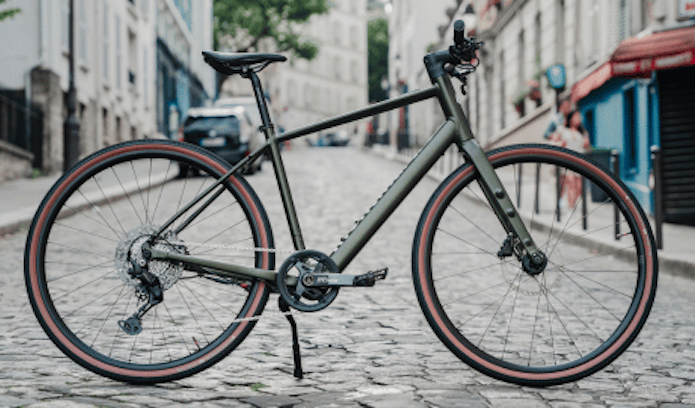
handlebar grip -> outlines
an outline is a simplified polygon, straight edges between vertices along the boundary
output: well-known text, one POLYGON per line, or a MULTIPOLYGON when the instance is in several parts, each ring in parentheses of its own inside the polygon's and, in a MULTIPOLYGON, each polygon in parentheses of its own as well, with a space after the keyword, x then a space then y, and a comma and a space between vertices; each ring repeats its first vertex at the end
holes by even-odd
POLYGON ((464 30, 465 26, 463 21, 461 20, 456 20, 454 24, 454 42, 457 48, 461 48, 463 46, 465 38, 464 35, 464 30))

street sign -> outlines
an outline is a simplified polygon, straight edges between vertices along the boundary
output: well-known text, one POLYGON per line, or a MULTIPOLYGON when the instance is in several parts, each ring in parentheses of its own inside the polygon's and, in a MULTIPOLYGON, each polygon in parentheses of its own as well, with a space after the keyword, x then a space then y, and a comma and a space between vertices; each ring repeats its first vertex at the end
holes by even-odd
POLYGON ((556 90, 561 89, 565 87, 565 69, 564 65, 560 64, 556 64, 549 67, 546 71, 546 75, 548 79, 550 86, 556 90))

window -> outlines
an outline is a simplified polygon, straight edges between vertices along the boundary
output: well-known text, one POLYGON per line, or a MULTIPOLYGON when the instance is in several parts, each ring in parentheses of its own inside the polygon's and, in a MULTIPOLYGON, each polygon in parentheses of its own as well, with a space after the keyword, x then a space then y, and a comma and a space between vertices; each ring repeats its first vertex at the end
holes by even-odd
POLYGON ((104 80, 108 80, 109 74, 109 55, 110 49, 109 20, 109 13, 108 0, 103 0, 103 19, 102 23, 103 27, 103 43, 102 52, 103 56, 102 63, 102 72, 104 80))
POLYGON ((518 40, 517 52, 518 52, 517 58, 518 58, 517 65, 518 63, 517 70, 517 74, 519 87, 522 88, 526 87, 525 80, 526 80, 525 75, 525 50, 524 35, 524 31, 522 30, 519 35, 518 40))
POLYGON ((69 0, 61 0, 61 44, 64 50, 69 50, 69 13, 70 15, 69 0))
POLYGON ((341 80, 342 78, 342 62, 341 57, 338 56, 334 57, 334 75, 336 79, 341 80))
POLYGON ((143 87, 143 97, 145 105, 145 109, 148 109, 149 106, 148 101, 148 95, 149 97, 148 90, 149 86, 148 69, 148 51, 145 46, 143 49, 143 65, 142 70, 143 68, 142 75, 143 79, 142 83, 143 87))
POLYGON ((500 53, 499 61, 500 71, 500 86, 499 90, 500 94, 500 104, 499 102, 500 110, 500 129, 504 129, 506 127, 505 114, 505 110, 507 103, 506 99, 505 92, 504 63, 505 65, 504 57, 504 53, 500 53))
POLYGON ((351 26, 350 29, 350 44, 352 49, 359 50, 359 41, 358 30, 356 26, 351 26))
POLYGON ((589 10, 589 14, 590 30, 589 35, 590 41, 588 49, 589 53, 588 58, 588 65, 589 65, 596 61, 599 55, 599 47, 600 29, 601 25, 599 19, 600 19, 599 4, 598 0, 591 0, 591 4, 589 10))
POLYGON ((78 22, 79 42, 79 46, 77 56, 81 62, 86 64, 87 60, 88 39, 87 14, 86 5, 84 0, 80 0, 78 13, 79 17, 78 22))
POLYGON ((635 122, 636 118, 635 111, 635 95, 634 88, 630 88, 624 92, 624 112, 623 116, 624 120, 624 167, 628 172, 632 173, 636 172, 637 162, 638 143, 635 122))
POLYGON ((137 71, 138 64, 137 51, 137 38, 134 32, 128 30, 128 81, 131 85, 131 90, 136 91, 137 71))
POLYGON ((556 43, 555 54, 556 63, 564 64, 565 42, 565 7, 564 0, 558 0, 556 3, 556 43))
POLYGON ((116 53, 115 65, 116 85, 118 89, 122 89, 122 61, 123 57, 122 52, 121 27, 120 22, 120 18, 117 13, 115 16, 115 31, 116 53))
POLYGON ((358 64, 356 60, 352 60, 350 64, 351 80, 354 84, 359 84, 360 82, 358 67, 358 64))

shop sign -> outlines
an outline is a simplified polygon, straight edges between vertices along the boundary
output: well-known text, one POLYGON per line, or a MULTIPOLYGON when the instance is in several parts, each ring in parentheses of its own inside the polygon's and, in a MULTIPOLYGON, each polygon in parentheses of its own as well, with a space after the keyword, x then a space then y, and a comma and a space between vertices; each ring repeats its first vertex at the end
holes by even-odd
POLYGON ((679 17, 691 18, 695 18, 695 0, 679 0, 678 13, 679 17))

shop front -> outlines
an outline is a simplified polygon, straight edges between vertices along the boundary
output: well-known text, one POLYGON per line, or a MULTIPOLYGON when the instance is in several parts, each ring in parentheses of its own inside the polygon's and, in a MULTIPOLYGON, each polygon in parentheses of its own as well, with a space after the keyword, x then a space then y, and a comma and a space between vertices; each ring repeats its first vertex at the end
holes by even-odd
POLYGON ((664 216, 666 222, 695 225, 695 120, 695 26, 656 33, 640 38, 632 38, 620 44, 608 62, 572 87, 572 98, 582 112, 594 147, 616 149, 620 154, 620 176, 648 212, 653 210, 651 146, 661 146, 663 166, 662 179, 664 216))

